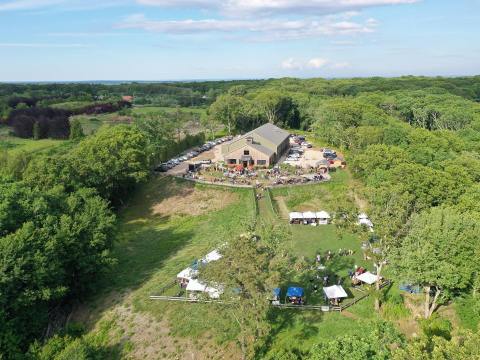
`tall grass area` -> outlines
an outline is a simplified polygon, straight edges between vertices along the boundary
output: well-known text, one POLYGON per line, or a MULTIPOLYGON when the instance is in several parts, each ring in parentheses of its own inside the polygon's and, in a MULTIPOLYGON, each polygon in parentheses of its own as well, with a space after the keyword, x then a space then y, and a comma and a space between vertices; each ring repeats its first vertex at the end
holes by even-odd
MULTIPOLYGON (((255 216, 255 210, 250 189, 234 189, 203 185, 168 177, 156 177, 139 189, 127 206, 121 213, 118 228, 118 239, 114 251, 118 263, 111 272, 103 277, 102 290, 90 303, 91 310, 100 315, 100 319, 110 318, 113 306, 127 307, 135 314, 146 314, 158 324, 162 323, 169 327, 168 337, 195 339, 196 343, 206 347, 205 342, 224 344, 235 337, 237 329, 227 316, 219 315, 219 307, 202 304, 183 304, 149 300, 150 295, 158 294, 163 286, 175 279, 177 273, 191 264, 194 260, 202 257, 234 236, 245 231, 247 224, 251 223, 255 216), (222 209, 216 210, 205 209, 201 214, 193 215, 184 214, 181 208, 177 211, 170 210, 168 215, 154 214, 153 208, 159 203, 174 207, 176 200, 185 197, 192 198, 192 206, 196 206, 193 194, 204 191, 228 193, 235 197, 235 201, 222 209), (115 293, 114 305, 104 301, 115 293)), ((93 331, 96 322, 88 324, 93 331)), ((94 320, 99 320, 97 315, 94 320)))
POLYGON ((65 140, 43 139, 37 140, 20 138, 8 135, 8 127, 4 127, 0 129, 0 152, 4 151, 11 155, 13 155, 22 152, 31 153, 52 149, 65 143, 65 140))
POLYGON ((467 296, 458 299, 455 303, 455 310, 459 320, 462 327, 468 329, 475 331, 478 329, 478 325, 480 322, 480 305, 478 300, 471 296, 467 296))

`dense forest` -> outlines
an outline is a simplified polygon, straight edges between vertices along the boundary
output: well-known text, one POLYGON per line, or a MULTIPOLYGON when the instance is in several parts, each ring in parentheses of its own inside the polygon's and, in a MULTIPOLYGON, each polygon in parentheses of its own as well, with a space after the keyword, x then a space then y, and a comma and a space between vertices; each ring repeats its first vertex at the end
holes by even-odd
MULTIPOLYGON (((346 337, 314 345, 308 354, 294 348, 280 350, 273 359, 333 359, 355 354, 352 358, 399 359, 477 358, 479 333, 447 331, 434 318, 439 305, 460 299, 468 301, 472 317, 480 317, 480 247, 478 240, 480 227, 480 77, 446 78, 403 77, 398 78, 320 79, 276 79, 256 81, 195 82, 187 83, 67 84, 0 84, 0 124, 15 136, 34 140, 46 138, 71 139, 49 152, 0 154, 0 351, 4 358, 52 358, 72 341, 69 337, 59 338, 66 315, 74 302, 85 298, 95 290, 99 276, 117 263, 112 254, 116 233, 116 214, 139 184, 148 180, 159 161, 205 140, 205 135, 221 126, 223 133, 239 134, 268 122, 287 128, 308 131, 320 141, 345 152, 353 176, 361 184, 378 236, 378 243, 382 250, 377 260, 377 271, 389 271, 397 281, 419 284, 424 290, 425 335, 407 342, 385 323, 360 337, 346 337), (177 137, 177 117, 166 113, 160 116, 132 115, 131 108, 146 106, 204 108, 207 114, 200 121, 201 133, 177 137), (70 117, 76 114, 99 114, 121 112, 133 119, 130 123, 102 127, 87 137, 70 117), (121 96, 133 96, 133 103, 123 101, 121 96)), ((86 341, 74 343, 81 359, 102 358, 101 349, 86 341)), ((375 294, 377 311, 382 305, 382 294, 375 294)))

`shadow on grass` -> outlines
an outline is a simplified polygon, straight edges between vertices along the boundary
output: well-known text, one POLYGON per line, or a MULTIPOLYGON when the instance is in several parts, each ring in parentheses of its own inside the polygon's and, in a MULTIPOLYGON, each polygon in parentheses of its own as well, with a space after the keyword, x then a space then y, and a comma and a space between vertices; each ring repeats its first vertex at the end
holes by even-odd
MULTIPOLYGON (((149 280, 158 270, 168 258, 186 245, 193 235, 191 231, 187 230, 183 230, 173 227, 159 228, 147 226, 134 230, 124 230, 130 233, 126 235, 130 238, 115 250, 114 255, 117 259, 118 263, 106 277, 110 283, 105 284, 105 288, 120 290, 127 288, 134 289, 149 280)), ((136 227, 139 225, 131 225, 131 227, 136 227)))
POLYGON ((272 325, 272 328, 263 345, 259 350, 256 356, 259 359, 263 358, 270 350, 277 337, 281 332, 292 331, 297 332, 300 337, 297 342, 288 345, 294 350, 300 343, 318 335, 323 313, 319 312, 311 313, 305 313, 304 310, 291 310, 272 308, 272 309, 269 315, 269 321, 272 325), (301 319, 298 318, 300 314, 301 319))

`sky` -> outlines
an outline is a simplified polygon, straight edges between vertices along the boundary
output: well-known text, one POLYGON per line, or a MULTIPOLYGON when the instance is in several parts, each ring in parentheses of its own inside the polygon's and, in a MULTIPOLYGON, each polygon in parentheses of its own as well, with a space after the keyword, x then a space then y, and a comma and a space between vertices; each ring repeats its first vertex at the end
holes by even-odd
POLYGON ((277 77, 350 77, 415 75, 440 76, 480 75, 480 0, 15 0, 0 0, 0 81, 185 80, 222 79, 253 79, 277 77))

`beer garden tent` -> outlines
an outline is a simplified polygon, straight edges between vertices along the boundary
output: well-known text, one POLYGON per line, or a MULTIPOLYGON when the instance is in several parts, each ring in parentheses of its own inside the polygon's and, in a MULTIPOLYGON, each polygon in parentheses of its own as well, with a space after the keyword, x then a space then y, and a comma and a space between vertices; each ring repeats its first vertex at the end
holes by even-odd
POLYGON ((365 283, 370 285, 375 283, 378 279, 378 275, 372 274, 372 273, 367 271, 367 272, 361 274, 355 277, 357 279, 365 283))
POLYGON ((309 212, 304 212, 303 215, 303 219, 309 221, 315 221, 317 219, 316 214, 315 212, 307 211, 309 212))
POLYGON ((316 218, 318 219, 318 223, 321 224, 328 224, 328 223, 331 218, 330 214, 328 212, 324 211, 321 211, 316 213, 316 218))
POLYGON ((332 299, 347 298, 348 296, 347 294, 341 285, 335 285, 328 287, 324 287, 323 290, 328 299, 332 299))
POLYGON ((290 222, 298 221, 302 221, 303 219, 303 214, 299 212, 291 212, 289 215, 290 222))
POLYGON ((300 298, 304 296, 304 289, 300 287, 289 287, 287 290, 286 297, 292 298, 293 297, 300 298))

